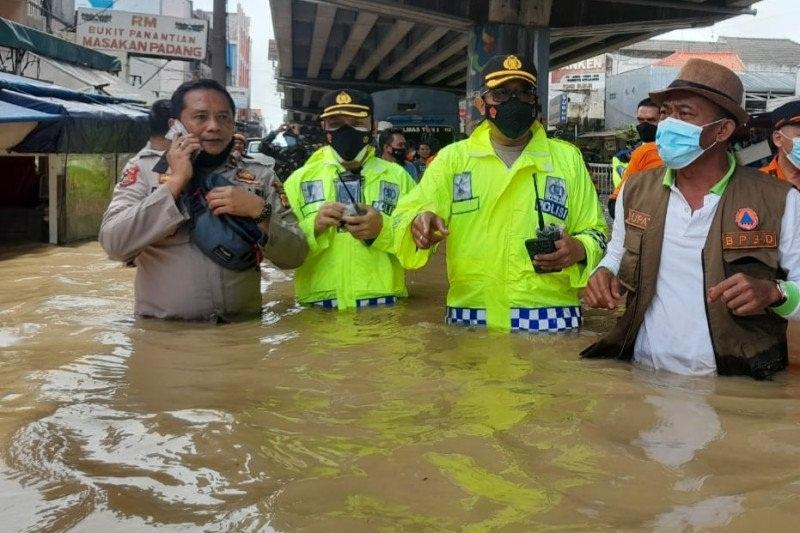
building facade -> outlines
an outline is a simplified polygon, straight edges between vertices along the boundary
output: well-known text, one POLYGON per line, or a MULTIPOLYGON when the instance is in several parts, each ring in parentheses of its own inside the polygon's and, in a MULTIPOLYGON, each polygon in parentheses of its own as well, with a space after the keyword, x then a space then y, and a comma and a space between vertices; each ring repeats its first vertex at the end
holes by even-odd
POLYGON ((637 104, 652 91, 662 89, 674 80, 681 66, 690 58, 697 57, 720 63, 736 71, 742 80, 745 90, 745 109, 751 113, 759 113, 773 108, 776 101, 783 101, 799 94, 797 78, 800 67, 800 43, 785 39, 742 38, 721 36, 716 42, 657 40, 644 41, 621 49, 607 57, 607 74, 605 90, 605 128, 610 129, 623 129, 634 125, 637 104))

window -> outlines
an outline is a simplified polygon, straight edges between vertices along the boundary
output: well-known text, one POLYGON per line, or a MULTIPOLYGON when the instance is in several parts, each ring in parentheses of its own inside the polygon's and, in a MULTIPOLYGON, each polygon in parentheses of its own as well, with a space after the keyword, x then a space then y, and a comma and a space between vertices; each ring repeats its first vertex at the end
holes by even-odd
POLYGON ((43 4, 43 0, 27 0, 27 13, 28 17, 39 19, 39 18, 43 18, 43 14, 41 8, 43 4))

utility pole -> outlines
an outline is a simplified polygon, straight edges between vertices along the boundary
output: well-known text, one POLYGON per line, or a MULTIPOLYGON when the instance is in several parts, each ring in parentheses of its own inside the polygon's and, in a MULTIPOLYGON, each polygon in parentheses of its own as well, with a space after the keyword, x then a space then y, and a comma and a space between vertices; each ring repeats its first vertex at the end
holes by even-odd
POLYGON ((227 35, 227 17, 226 0, 214 0, 213 7, 212 28, 211 30, 212 78, 224 86, 227 85, 226 65, 227 35))

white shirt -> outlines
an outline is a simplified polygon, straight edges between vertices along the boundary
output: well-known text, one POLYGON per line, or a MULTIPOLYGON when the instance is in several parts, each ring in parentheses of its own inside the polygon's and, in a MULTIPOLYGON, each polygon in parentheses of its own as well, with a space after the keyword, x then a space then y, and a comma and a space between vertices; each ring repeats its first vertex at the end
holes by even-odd
MULTIPOLYGON (((644 321, 638 333, 634 347, 634 360, 644 366, 682 374, 705 375, 715 373, 716 367, 705 307, 705 290, 703 282, 702 251, 721 196, 710 192, 704 196, 703 206, 694 212, 678 188, 673 183, 668 202, 661 256, 654 297, 645 313, 644 321)), ((787 281, 800 283, 800 193, 793 189, 787 195, 785 209, 781 224, 779 248, 780 266, 788 271, 787 281)), ((624 186, 616 203, 612 237, 606 255, 597 268, 604 267, 616 275, 624 252, 625 225, 624 220, 624 186)), ((800 304, 787 316, 790 320, 800 318, 800 304)))

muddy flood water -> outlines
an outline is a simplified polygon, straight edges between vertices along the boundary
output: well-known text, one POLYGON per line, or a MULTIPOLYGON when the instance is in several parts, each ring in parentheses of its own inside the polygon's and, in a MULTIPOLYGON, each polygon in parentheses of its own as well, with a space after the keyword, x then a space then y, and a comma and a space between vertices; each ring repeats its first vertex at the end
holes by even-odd
POLYGON ((795 356, 792 368, 769 383, 740 378, 686 378, 652 373, 613 361, 581 361, 576 354, 611 323, 609 316, 589 315, 580 334, 536 336, 493 334, 443 326, 444 282, 441 264, 410 275, 411 300, 392 308, 343 313, 298 308, 293 302, 290 277, 276 270, 264 271, 264 319, 220 326, 132 319, 133 270, 108 260, 96 242, 70 247, 5 248, 0 256, 0 531, 392 531, 693 530, 795 530, 800 503, 800 377, 795 356))

